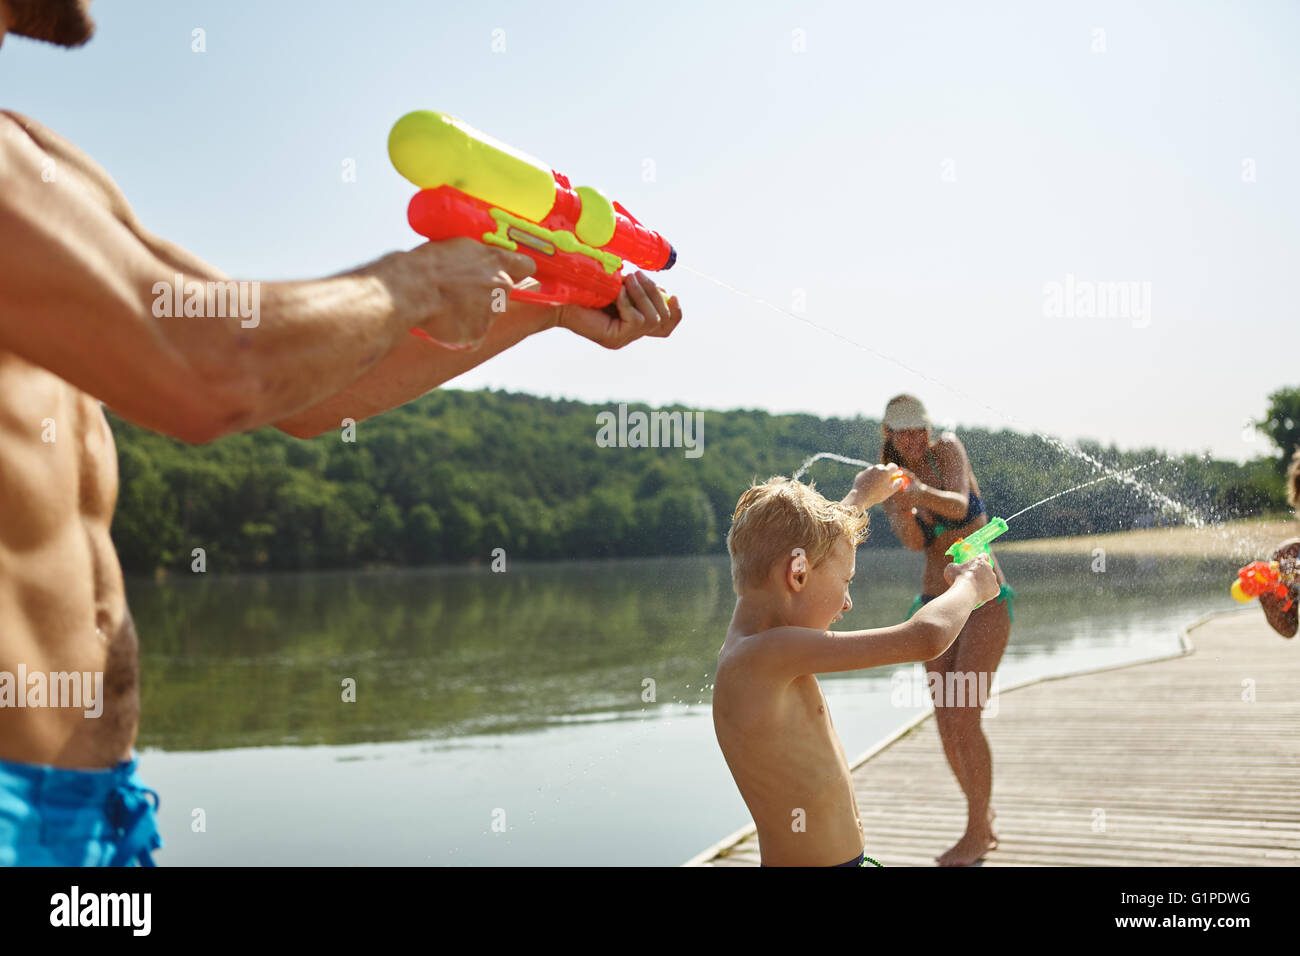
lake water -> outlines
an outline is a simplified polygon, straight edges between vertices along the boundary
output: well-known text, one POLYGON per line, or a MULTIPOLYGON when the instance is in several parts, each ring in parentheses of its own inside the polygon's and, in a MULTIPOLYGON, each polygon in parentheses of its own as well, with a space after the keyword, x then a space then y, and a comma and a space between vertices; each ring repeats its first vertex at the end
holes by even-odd
MULTIPOLYGON (((131 580, 127 588, 142 644, 142 777, 161 794, 162 865, 534 865, 677 865, 750 820, 712 735, 709 686, 734 601, 725 557, 509 565, 505 573, 474 569, 131 580), (646 680, 654 680, 655 702, 642 700, 646 680), (346 681, 355 681, 355 702, 343 701, 346 681)), ((1093 572, 1091 556, 1000 555, 1004 571, 1019 594, 1010 644, 998 678, 1003 683, 1167 654, 1178 648, 1178 629, 1209 611, 1236 607, 1226 592, 1234 569, 1230 563, 1111 557, 1103 573, 1093 572)), ((898 699, 892 667, 822 679, 832 716, 851 760, 920 712, 924 704, 898 699)), ((862 549, 853 591, 855 607, 836 628, 848 630, 889 625, 902 619, 920 582, 920 554, 862 549)))

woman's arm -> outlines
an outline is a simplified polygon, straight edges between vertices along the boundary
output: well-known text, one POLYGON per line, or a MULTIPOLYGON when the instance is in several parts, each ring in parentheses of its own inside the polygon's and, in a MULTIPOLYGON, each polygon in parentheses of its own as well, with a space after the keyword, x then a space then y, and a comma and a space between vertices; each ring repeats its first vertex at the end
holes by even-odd
POLYGON ((936 464, 944 486, 940 488, 933 487, 911 476, 913 480, 907 490, 899 496, 902 504, 914 507, 923 507, 939 517, 951 521, 959 520, 965 516, 969 507, 970 485, 968 460, 961 442, 951 433, 945 433, 933 445, 936 456, 936 464))
POLYGON ((925 545, 924 535, 915 520, 916 512, 914 508, 905 507, 896 500, 891 498, 884 503, 883 507, 892 529, 895 535, 907 550, 919 551, 924 549, 925 545))
POLYGON ((895 534, 908 550, 921 550, 925 544, 923 535, 911 516, 915 514, 913 509, 906 509, 906 517, 900 516, 903 512, 895 497, 901 491, 895 477, 901 469, 893 461, 884 464, 872 466, 858 473, 855 479, 854 486, 842 500, 843 504, 864 510, 876 504, 883 504, 895 534))
POLYGON ((893 462, 868 467, 856 475, 853 488, 842 500, 843 504, 864 510, 887 500, 896 493, 899 487, 894 478, 900 470, 893 462))

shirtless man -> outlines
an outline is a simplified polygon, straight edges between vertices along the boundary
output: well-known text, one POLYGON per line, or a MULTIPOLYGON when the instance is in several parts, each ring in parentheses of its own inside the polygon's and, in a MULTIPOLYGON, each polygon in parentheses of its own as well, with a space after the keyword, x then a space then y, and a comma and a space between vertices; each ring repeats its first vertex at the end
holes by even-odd
MULTIPOLYGON (((137 642, 110 533, 117 488, 116 455, 101 401, 126 419, 184 441, 205 442, 229 433, 271 425, 297 437, 310 437, 407 402, 540 331, 561 326, 611 349, 645 336, 668 336, 681 319, 680 306, 640 273, 626 278, 616 312, 512 303, 504 314, 491 310, 500 293, 530 282, 531 259, 462 239, 388 255, 349 273, 317 280, 260 283, 260 316, 254 328, 240 318, 155 318, 156 283, 224 281, 219 270, 145 230, 105 171, 65 139, 24 117, 0 111, 0 542, 0 864, 147 864, 158 840, 152 811, 157 799, 136 776, 133 755, 139 717, 137 642), (102 698, 93 706, 52 706, 58 678, 45 675, 94 675, 78 687, 88 693, 102 680, 102 698), (446 348, 408 333, 418 328, 446 348)), ((11 32, 69 47, 84 44, 94 31, 85 0, 0 0, 0 42, 11 32)))
POLYGON ((976 605, 998 596, 998 581, 986 556, 944 569, 948 588, 903 624, 872 630, 836 633, 827 629, 853 606, 848 592, 855 571, 855 550, 867 530, 866 508, 892 495, 897 465, 880 465, 861 472, 846 500, 834 504, 807 486, 778 477, 751 488, 739 499, 728 540, 737 605, 718 661, 713 702, 714 727, 723 754, 756 825, 763 866, 862 866, 866 843, 848 762, 815 675, 935 659, 952 644, 976 605))

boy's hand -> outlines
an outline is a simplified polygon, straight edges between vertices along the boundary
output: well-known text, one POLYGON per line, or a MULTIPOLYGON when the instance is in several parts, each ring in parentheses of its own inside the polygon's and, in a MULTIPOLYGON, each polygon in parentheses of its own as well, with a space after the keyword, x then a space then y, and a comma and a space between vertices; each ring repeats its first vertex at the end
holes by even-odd
POLYGON ((642 272, 636 272, 625 276, 623 287, 615 303, 619 317, 615 318, 605 311, 570 304, 559 307, 557 324, 609 349, 618 349, 643 336, 668 337, 682 320, 681 308, 676 296, 671 297, 642 272))
POLYGON ((872 466, 859 472, 854 478, 854 490, 856 494, 856 504, 863 508, 867 508, 887 499, 896 493, 903 484, 902 480, 895 482, 894 476, 901 470, 897 465, 891 463, 872 466))
POLYGON ((977 603, 984 603, 996 599, 1000 592, 1000 584, 987 554, 981 554, 963 564, 949 563, 944 570, 945 577, 950 586, 963 576, 969 577, 977 592, 977 603))

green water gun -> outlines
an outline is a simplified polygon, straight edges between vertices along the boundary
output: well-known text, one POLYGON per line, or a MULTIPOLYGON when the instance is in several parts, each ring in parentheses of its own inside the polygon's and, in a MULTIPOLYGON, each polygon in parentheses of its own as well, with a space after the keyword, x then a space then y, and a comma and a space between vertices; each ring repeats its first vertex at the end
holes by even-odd
MULTIPOLYGON (((992 562, 990 542, 1008 530, 1007 522, 999 517, 992 517, 986 525, 966 537, 959 539, 945 551, 945 555, 950 556, 954 563, 963 563, 983 554, 988 554, 992 562)), ((982 606, 982 602, 974 607, 977 609, 982 606)))

